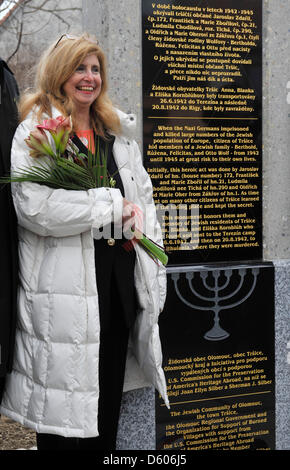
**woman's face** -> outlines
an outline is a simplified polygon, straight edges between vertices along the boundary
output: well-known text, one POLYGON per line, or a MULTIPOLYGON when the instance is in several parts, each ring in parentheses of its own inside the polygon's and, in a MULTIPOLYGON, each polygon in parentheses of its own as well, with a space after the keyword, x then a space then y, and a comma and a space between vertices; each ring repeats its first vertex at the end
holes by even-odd
POLYGON ((86 107, 89 109, 91 105, 99 95, 101 91, 102 81, 100 73, 100 64, 96 55, 92 54, 93 55, 88 55, 78 67, 69 79, 64 83, 63 88, 66 95, 71 98, 75 105, 77 110, 86 107))

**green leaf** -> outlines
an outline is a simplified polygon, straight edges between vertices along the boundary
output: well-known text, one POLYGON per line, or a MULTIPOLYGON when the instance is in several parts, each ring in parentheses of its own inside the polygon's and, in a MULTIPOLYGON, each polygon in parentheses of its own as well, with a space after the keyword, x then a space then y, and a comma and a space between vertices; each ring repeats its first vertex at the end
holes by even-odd
POLYGON ((138 231, 135 231, 136 235, 136 240, 147 252, 153 259, 157 259, 165 266, 167 265, 168 261, 168 257, 165 253, 163 248, 158 245, 144 234, 138 231))

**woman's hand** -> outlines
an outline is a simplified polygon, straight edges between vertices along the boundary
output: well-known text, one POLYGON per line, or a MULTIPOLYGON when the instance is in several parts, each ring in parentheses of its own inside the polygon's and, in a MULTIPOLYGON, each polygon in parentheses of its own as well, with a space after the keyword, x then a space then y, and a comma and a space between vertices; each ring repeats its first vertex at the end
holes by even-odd
POLYGON ((132 229, 135 233, 133 234, 138 238, 143 231, 143 213, 141 209, 135 204, 129 201, 124 198, 123 201, 123 214, 122 216, 123 232, 129 234, 131 239, 132 233, 132 229))
POLYGON ((135 204, 132 203, 124 198, 123 201, 123 207, 122 222, 124 229, 124 231, 130 230, 132 226, 133 231, 135 228, 135 204))

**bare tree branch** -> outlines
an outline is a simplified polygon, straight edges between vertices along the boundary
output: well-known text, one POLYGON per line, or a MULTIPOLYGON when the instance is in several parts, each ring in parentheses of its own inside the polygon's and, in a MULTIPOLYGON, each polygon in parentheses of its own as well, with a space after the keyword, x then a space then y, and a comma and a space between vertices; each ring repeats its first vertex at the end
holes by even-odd
POLYGON ((70 24, 54 11, 50 13, 54 14, 53 15, 61 21, 69 28, 70 24))
POLYGON ((24 39, 24 37, 32 35, 37 33, 41 31, 47 26, 48 26, 51 20, 51 18, 50 18, 46 21, 47 22, 43 24, 39 27, 36 29, 28 31, 30 32, 25 33, 23 32, 22 36, 24 39))
MULTIPOLYGON (((39 11, 43 11, 43 8, 46 4, 50 2, 52 0, 44 0, 41 5, 31 5, 29 4, 35 0, 25 0, 26 14, 36 13, 39 11)), ((49 13, 50 12, 55 8, 53 7, 52 9, 48 9, 49 13)))
MULTIPOLYGON (((55 0, 11 0, 4 8, 0 1, 0 13, 2 8, 3 11, 9 7, 9 3, 15 7, 17 4, 18 8, 14 8, 13 12, 6 21, 1 24, 1 29, 3 29, 16 38, 16 46, 6 61, 9 63, 19 50, 23 38, 36 33, 47 27, 53 17, 64 24, 66 29, 69 30, 70 24, 65 15, 68 12, 73 12, 82 11, 82 8, 75 6, 61 8, 61 4, 55 0), (39 17, 43 20, 37 23, 37 29, 31 29, 31 22, 27 23, 27 20, 24 21, 24 17, 28 19, 30 15, 35 14, 36 13, 43 13, 42 17, 39 17), (30 24, 29 32, 27 25, 30 24), (48 20, 43 22, 47 16, 48 20)), ((14 41, 9 40, 10 48, 14 41)))
POLYGON ((53 8, 43 8, 46 4, 51 2, 51 0, 44 0, 41 5, 31 5, 29 4, 35 0, 25 0, 25 7, 26 5, 28 11, 25 12, 25 14, 29 14, 36 13, 39 11, 47 12, 48 13, 52 13, 57 12, 57 13, 69 11, 81 11, 82 9, 78 7, 60 8, 55 7, 53 8))
POLYGON ((51 13, 58 12, 58 13, 68 11, 82 11, 82 9, 78 7, 74 7, 68 8, 59 9, 57 8, 53 10, 41 8, 34 8, 29 6, 29 7, 31 10, 24 13, 27 14, 32 14, 37 12, 40 11, 51 13))

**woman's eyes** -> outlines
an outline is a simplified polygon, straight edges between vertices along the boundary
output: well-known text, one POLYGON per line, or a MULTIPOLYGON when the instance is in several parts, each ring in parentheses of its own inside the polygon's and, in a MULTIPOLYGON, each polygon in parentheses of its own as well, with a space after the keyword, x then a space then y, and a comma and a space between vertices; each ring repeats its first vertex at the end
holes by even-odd
MULTIPOLYGON (((86 70, 86 66, 82 65, 81 65, 77 67, 76 72, 85 72, 86 70)), ((91 68, 91 72, 94 73, 100 73, 99 68, 98 66, 94 66, 91 68)))

